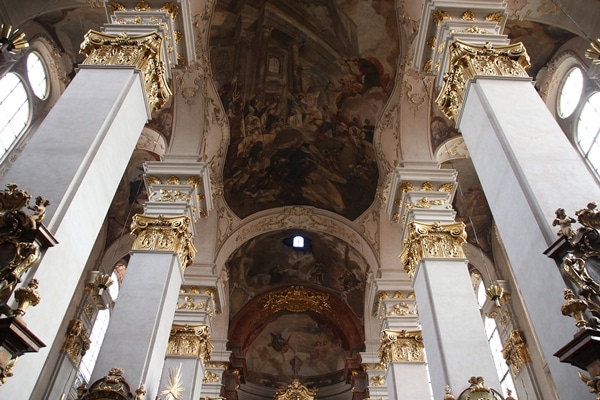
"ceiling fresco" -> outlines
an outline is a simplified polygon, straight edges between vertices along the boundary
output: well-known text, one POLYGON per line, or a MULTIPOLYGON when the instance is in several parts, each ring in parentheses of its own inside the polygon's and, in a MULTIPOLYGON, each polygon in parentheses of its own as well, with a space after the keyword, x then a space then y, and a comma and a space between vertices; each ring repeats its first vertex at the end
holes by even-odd
POLYGON ((231 316, 235 315, 245 303, 259 294, 275 287, 298 285, 317 288, 333 293, 342 299, 358 318, 362 318, 367 264, 363 257, 353 248, 346 243, 330 235, 293 231, 281 231, 264 234, 252 239, 240 246, 227 263, 232 284, 230 286, 230 306, 231 316), (300 233, 306 240, 306 249, 296 249, 291 246, 291 237, 300 233))
POLYGON ((559 47, 575 36, 571 33, 562 29, 544 24, 531 21, 521 20, 508 20, 505 29, 504 33, 508 35, 511 43, 522 42, 526 49, 531 61, 531 66, 528 70, 529 75, 535 78, 540 69, 547 64, 551 57, 559 47))
POLYGON ((309 205, 328 210, 354 220, 370 206, 374 198, 378 175, 373 144, 375 126, 393 87, 398 55, 398 34, 393 3, 388 1, 367 2, 354 0, 337 1, 311 0, 293 1, 265 0, 218 1, 213 15, 210 40, 211 64, 221 100, 229 119, 230 139, 224 174, 225 198, 231 209, 241 218, 265 209, 287 205, 309 205))
POLYGON ((340 239, 327 234, 295 230, 285 230, 260 235, 242 244, 227 262, 230 279, 229 293, 230 321, 229 346, 237 356, 244 359, 246 382, 276 388, 297 378, 310 387, 326 386, 344 381, 346 361, 357 355, 364 345, 363 318, 366 274, 368 270, 367 263, 359 252, 340 239), (293 248, 293 238, 298 235, 304 237, 304 248, 293 248))
POLYGON ((294 378, 298 378, 309 387, 333 384, 344 380, 344 369, 346 358, 350 356, 351 352, 343 349, 341 339, 332 327, 305 313, 285 314, 269 323, 249 346, 245 352, 247 369, 246 380, 250 382, 275 387, 291 382, 294 378))

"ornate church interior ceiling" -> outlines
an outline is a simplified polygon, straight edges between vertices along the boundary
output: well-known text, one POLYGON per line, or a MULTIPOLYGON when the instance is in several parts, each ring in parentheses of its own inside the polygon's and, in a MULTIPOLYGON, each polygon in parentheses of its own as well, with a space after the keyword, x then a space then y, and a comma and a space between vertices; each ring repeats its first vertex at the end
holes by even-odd
MULTIPOLYGON (((225 203, 241 220, 261 211, 289 205, 304 205, 330 211, 353 222, 373 205, 381 173, 376 155, 376 127, 387 102, 403 72, 399 72, 400 42, 395 3, 383 0, 294 0, 219 0, 215 5, 210 27, 209 49, 213 80, 229 124, 229 138, 223 173, 223 194, 225 203)), ((365 344, 362 329, 366 280, 371 267, 354 247, 333 236, 311 231, 285 230, 259 235, 240 245, 227 260, 229 275, 229 345, 237 357, 244 358, 247 368, 245 382, 277 388, 299 377, 309 387, 320 387, 344 382, 346 360, 355 356, 365 344), (303 249, 294 249, 289 242, 294 234, 301 234, 309 244, 303 249), (296 309, 294 301, 300 298, 319 305, 312 309, 296 309)), ((151 130, 135 151, 108 215, 107 247, 121 236, 133 213, 140 212, 146 193, 140 192, 143 161, 160 159, 172 136, 173 109, 170 103, 149 122, 151 130)), ((458 218, 468 225, 469 241, 489 254, 492 217, 471 161, 465 158, 443 165, 458 170, 460 187, 455 202, 458 218)), ((107 19, 102 9, 86 6, 42 13, 35 20, 49 31, 61 50, 71 55, 71 64, 81 61, 78 51, 82 36, 91 27, 99 28, 107 19)), ((505 30, 512 41, 524 41, 532 61, 531 75, 535 77, 557 48, 574 35, 538 22, 519 20, 521 9, 517 3, 505 30)), ((433 155, 450 140, 460 136, 448 119, 432 108, 429 141, 433 155)), ((533 6, 524 0, 527 10, 533 6)))
POLYGON ((394 12, 393 3, 381 1, 374 2, 305 0, 296 2, 278 1, 219 1, 214 12, 210 41, 212 67, 222 103, 229 118, 230 138, 224 175, 225 196, 228 204, 240 218, 261 210, 284 205, 310 205, 336 212, 352 220, 365 211, 373 201, 378 175, 373 144, 375 125, 393 87, 398 54, 398 29, 394 20, 385 16, 394 12))

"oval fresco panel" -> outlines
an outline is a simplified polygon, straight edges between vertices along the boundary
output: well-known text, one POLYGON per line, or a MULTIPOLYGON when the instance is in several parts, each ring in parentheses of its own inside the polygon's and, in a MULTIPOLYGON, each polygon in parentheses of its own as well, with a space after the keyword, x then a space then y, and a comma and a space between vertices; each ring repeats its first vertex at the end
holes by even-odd
POLYGON ((265 209, 287 205, 310 205, 337 213, 353 220, 366 210, 374 199, 378 173, 373 144, 375 126, 393 87, 398 55, 396 12, 392 2, 377 0, 369 1, 347 0, 341 1, 307 0, 285 1, 220 0, 216 5, 211 26, 210 46, 212 70, 221 101, 229 118, 230 140, 224 172, 225 198, 231 209, 241 218, 265 209))

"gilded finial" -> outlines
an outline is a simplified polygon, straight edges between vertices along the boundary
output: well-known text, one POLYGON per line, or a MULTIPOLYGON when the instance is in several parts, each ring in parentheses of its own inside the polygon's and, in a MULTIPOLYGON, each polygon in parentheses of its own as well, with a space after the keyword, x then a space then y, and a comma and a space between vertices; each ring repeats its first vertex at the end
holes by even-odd
POLYGON ((576 323, 575 323, 578 328, 584 328, 589 326, 589 324, 583 315, 588 308, 586 302, 580 299, 575 299, 575 293, 570 289, 564 289, 564 298, 566 301, 561 308, 561 311, 563 315, 571 317, 575 319, 576 323))
POLYGON ((443 400, 455 400, 455 398, 452 394, 451 386, 447 385, 445 387, 445 394, 443 398, 443 400))
POLYGON ((22 287, 16 290, 14 296, 18 304, 17 308, 13 310, 16 315, 20 317, 24 316, 26 309, 30 306, 34 307, 40 302, 41 298, 37 290, 39 284, 38 280, 34 278, 29 283, 26 287, 22 287))

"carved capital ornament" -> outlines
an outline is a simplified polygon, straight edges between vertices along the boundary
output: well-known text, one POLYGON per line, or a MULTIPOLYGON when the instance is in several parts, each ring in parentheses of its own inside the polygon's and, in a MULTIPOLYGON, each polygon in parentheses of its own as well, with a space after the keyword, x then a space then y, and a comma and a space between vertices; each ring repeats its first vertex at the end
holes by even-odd
POLYGON ((379 349, 378 350, 378 355, 380 358, 380 364, 386 366, 393 362, 403 361, 408 362, 425 362, 423 338, 420 331, 408 331, 404 330, 398 331, 388 330, 384 330, 379 349))
POLYGON ((448 70, 444 76, 444 84, 437 98, 436 102, 450 119, 457 121, 463 102, 468 81, 476 76, 529 77, 525 70, 530 66, 529 57, 522 43, 501 46, 493 45, 488 42, 482 46, 469 44, 456 39, 449 47, 450 54, 448 70))
POLYGON ((210 360, 212 350, 213 346, 210 340, 209 325, 183 325, 173 324, 171 329, 167 351, 167 355, 172 356, 190 356, 199 358, 206 362, 210 360))
POLYGON ((150 111, 158 110, 169 100, 171 93, 167 81, 166 68, 162 58, 162 44, 163 38, 156 32, 139 36, 129 36, 124 32, 118 35, 113 35, 91 30, 86 34, 80 49, 81 53, 88 56, 82 64, 89 65, 133 66, 142 73, 148 106, 150 111))
POLYGON ((504 359, 515 375, 519 373, 525 363, 530 362, 530 357, 526 341, 524 336, 524 332, 520 330, 513 330, 511 333, 509 338, 504 345, 502 352, 504 359))
POLYGON ((131 226, 131 233, 137 237, 132 246, 132 250, 153 250, 172 251, 178 254, 182 270, 191 265, 197 252, 193 242, 193 238, 191 232, 191 223, 190 218, 186 216, 166 217, 160 215, 156 217, 135 214, 131 226))
POLYGON ((91 341, 88 337, 87 331, 83 325, 83 322, 79 319, 74 319, 69 322, 66 336, 60 351, 65 352, 74 365, 78 365, 80 360, 90 348, 91 341))
POLYGON ((431 224, 426 224, 414 221, 408 225, 408 231, 403 250, 400 256, 401 263, 411 279, 414 277, 418 263, 424 258, 464 258, 465 256, 461 245, 466 242, 466 237, 465 224, 461 222, 443 225, 438 222, 431 224))

